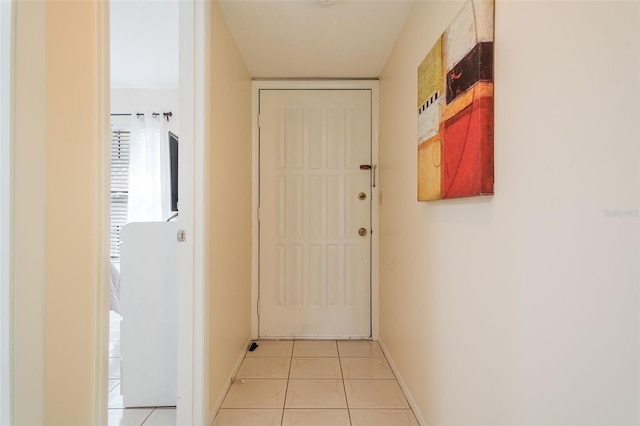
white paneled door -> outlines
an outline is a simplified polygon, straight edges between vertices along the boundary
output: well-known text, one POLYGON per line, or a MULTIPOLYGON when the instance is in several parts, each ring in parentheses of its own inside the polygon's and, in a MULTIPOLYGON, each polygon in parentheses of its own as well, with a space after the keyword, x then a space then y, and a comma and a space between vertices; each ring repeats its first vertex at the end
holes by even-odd
POLYGON ((344 337, 365 338, 371 336, 371 169, 372 123, 371 112, 372 96, 370 90, 259 90, 260 183, 259 214, 259 337, 344 337))

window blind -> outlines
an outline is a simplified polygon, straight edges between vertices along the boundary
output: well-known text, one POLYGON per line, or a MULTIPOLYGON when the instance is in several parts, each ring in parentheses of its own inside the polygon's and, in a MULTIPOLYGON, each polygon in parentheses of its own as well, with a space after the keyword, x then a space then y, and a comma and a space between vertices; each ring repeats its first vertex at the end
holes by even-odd
POLYGON ((110 255, 111 259, 119 259, 120 255, 120 233, 122 228, 127 222, 129 182, 130 152, 130 130, 113 130, 111 138, 110 169, 110 176, 111 180, 110 191, 111 196, 110 207, 111 228, 110 231, 110 255))

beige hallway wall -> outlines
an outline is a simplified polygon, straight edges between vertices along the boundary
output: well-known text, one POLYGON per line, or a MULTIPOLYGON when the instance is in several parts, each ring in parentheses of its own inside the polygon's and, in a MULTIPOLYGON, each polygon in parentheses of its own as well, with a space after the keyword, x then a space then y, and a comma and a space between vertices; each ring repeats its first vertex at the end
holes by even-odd
POLYGON ((13 94, 14 98, 13 157, 12 244, 10 248, 13 279, 11 286, 13 309, 12 338, 13 342, 12 357, 13 418, 17 425, 43 424, 44 418, 44 345, 45 261, 45 236, 46 128, 46 58, 45 33, 46 9, 43 2, 24 2, 15 5, 15 52, 13 94), (40 125, 32 125, 37 120, 40 125))
POLYGON ((381 227, 380 334, 429 425, 516 424, 635 424, 638 420, 638 365, 639 205, 640 19, 639 2, 523 2, 498 0, 496 6, 495 61, 495 197, 416 203, 417 67, 461 6, 460 2, 418 2, 381 76, 381 227))
POLYGON ((211 17, 210 136, 208 144, 209 156, 209 206, 210 230, 209 234, 210 330, 210 410, 214 407, 227 385, 235 363, 243 352, 250 337, 251 271, 251 197, 252 190, 251 147, 251 78, 231 36, 216 2, 211 3, 211 17))
POLYGON ((16 9, 14 176, 13 229, 14 233, 13 262, 14 409, 15 423, 21 425, 86 425, 95 423, 96 408, 94 393, 99 377, 95 362, 98 295, 100 267, 97 260, 100 243, 100 201, 98 196, 99 178, 102 172, 98 154, 100 133, 98 117, 99 2, 18 2, 16 9))

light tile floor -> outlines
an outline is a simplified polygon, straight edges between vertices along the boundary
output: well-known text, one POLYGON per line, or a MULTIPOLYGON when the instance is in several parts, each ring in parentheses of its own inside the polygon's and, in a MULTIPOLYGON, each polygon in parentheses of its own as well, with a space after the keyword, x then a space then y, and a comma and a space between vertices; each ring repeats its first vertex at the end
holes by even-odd
POLYGON ((247 353, 234 382, 231 386, 215 419, 214 426, 256 426, 260 425, 303 426, 384 426, 419 425, 377 342, 371 341, 259 341, 256 350, 247 353))
POLYGON ((175 408, 158 407, 138 408, 124 408, 123 403, 122 396, 120 392, 120 366, 122 359, 120 351, 120 325, 121 317, 110 310, 109 374, 108 387, 109 391, 108 410, 108 426, 176 426, 176 412, 175 408))

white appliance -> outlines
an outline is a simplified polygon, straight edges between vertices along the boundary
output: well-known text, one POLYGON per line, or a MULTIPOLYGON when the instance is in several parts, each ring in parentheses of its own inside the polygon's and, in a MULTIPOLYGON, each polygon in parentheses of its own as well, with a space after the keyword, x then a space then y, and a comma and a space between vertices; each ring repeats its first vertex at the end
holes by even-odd
POLYGON ((121 352, 122 356, 121 381, 124 407, 175 406, 177 397, 177 240, 178 223, 174 222, 129 223, 121 230, 121 265, 120 306, 122 318, 121 329, 121 352))

